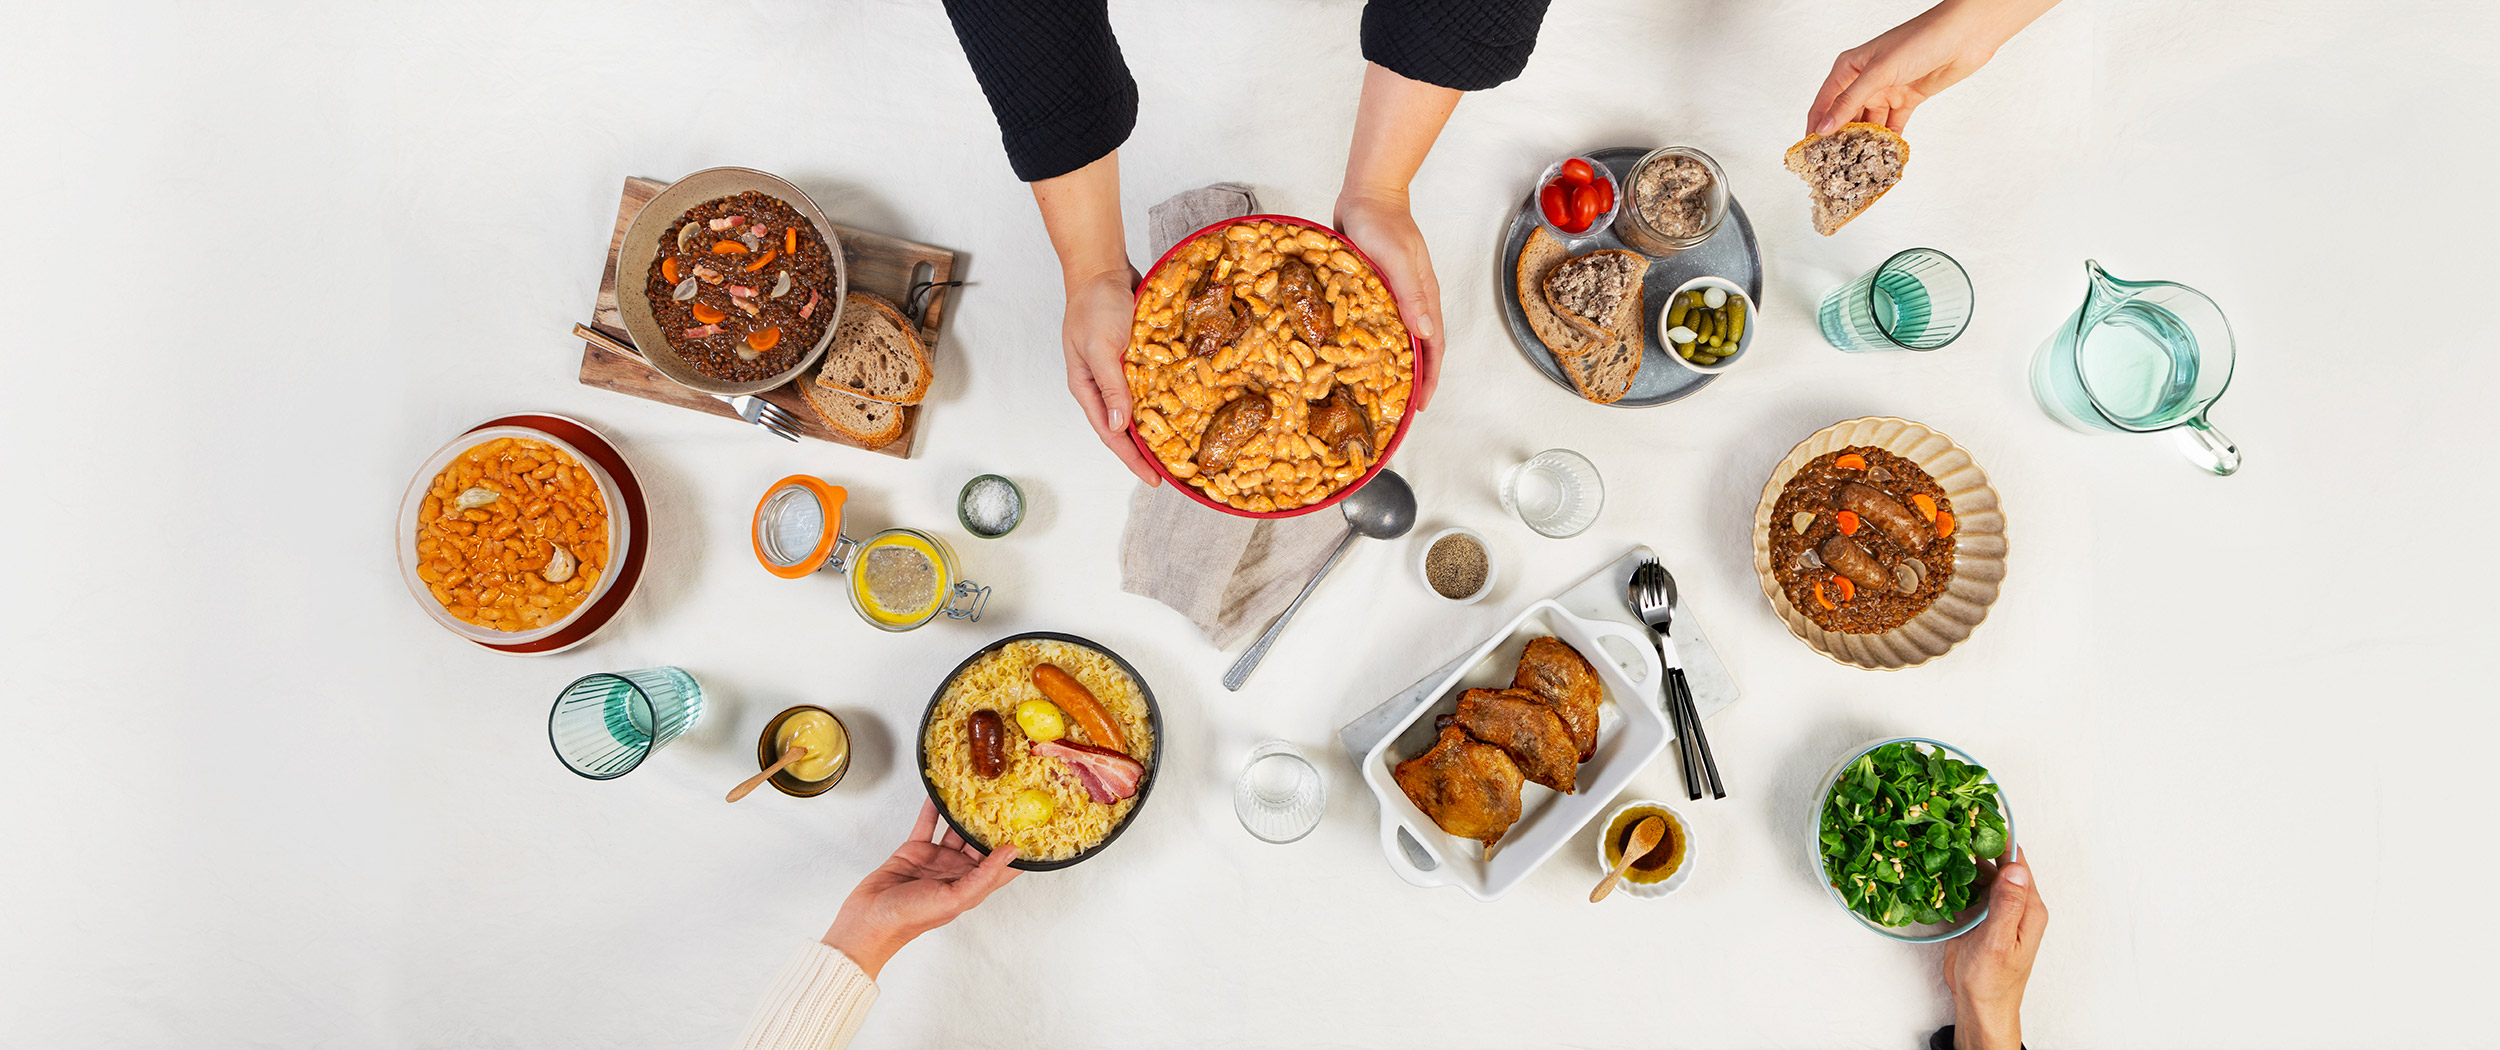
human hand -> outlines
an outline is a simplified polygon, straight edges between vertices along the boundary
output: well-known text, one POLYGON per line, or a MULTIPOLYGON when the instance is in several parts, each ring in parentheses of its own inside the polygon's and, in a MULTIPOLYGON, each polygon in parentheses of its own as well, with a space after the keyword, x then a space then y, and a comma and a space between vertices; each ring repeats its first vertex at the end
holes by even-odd
POLYGON ((1413 219, 1404 192, 1347 192, 1340 196, 1334 214, 1335 226, 1379 267, 1383 281, 1393 290, 1400 318, 1417 343, 1409 405, 1418 412, 1426 406, 1437 384, 1444 341, 1438 282, 1423 237, 1413 219))
POLYGON ((1945 0, 1911 20, 1838 57, 1809 110, 1808 133, 1829 134, 1853 119, 1882 124, 1899 133, 1917 106, 1983 67, 2001 46, 2057 0, 1945 0))
POLYGON ((1151 486, 1160 485, 1160 477, 1125 431, 1134 413, 1123 365, 1134 317, 1134 289, 1140 278, 1134 267, 1123 263, 1121 268, 1083 277, 1072 277, 1068 285, 1063 340, 1068 387, 1100 440, 1142 481, 1151 486))
POLYGON ((897 847, 891 857, 862 880, 845 901, 821 941, 841 950, 874 981, 886 961, 909 940, 947 923, 982 902, 992 892, 1015 879, 1021 872, 1008 866, 1018 851, 1011 845, 982 856, 950 828, 942 841, 931 842, 938 819, 933 802, 924 801, 910 839, 897 847))
POLYGON ((1962 1050, 2018 1050, 2021 1044, 2020 1006, 2041 937, 2049 920, 2047 910, 2022 852, 2018 849, 2012 862, 1981 862, 1995 876, 1989 888, 1989 914, 1979 927, 1946 943, 1942 973, 1954 999, 1956 1044, 1962 1050))

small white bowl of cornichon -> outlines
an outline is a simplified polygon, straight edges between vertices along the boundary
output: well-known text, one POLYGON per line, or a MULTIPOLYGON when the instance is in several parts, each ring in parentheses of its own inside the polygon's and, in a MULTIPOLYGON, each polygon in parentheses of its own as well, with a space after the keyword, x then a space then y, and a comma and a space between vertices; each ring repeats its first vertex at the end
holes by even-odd
POLYGON ((1694 371, 1710 375, 1725 371, 1744 355, 1756 332, 1755 304, 1738 285, 1719 277, 1701 276, 1684 283, 1669 299, 1657 318, 1658 340, 1671 359, 1694 371))

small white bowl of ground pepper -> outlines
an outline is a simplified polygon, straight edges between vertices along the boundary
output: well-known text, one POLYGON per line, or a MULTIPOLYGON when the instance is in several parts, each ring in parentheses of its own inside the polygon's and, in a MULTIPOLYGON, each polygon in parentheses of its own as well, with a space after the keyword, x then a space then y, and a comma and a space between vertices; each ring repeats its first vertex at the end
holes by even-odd
POLYGON ((1496 580, 1498 567, 1483 536, 1464 527, 1452 527, 1437 532, 1421 545, 1417 558, 1417 571, 1426 588, 1439 598, 1459 605, 1472 604, 1490 593, 1496 580))

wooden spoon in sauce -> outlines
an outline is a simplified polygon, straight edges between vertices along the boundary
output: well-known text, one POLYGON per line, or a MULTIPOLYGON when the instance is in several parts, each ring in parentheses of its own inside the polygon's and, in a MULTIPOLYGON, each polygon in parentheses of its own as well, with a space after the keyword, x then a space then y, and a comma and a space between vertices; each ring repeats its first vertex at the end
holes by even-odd
POLYGON ((786 749, 778 760, 731 790, 726 797, 727 802, 734 803, 741 800, 791 763, 805 756, 808 752, 808 748, 794 744, 786 749))
POLYGON ((1589 898, 1591 903, 1600 902, 1610 894, 1633 863, 1647 854, 1659 844, 1665 833, 1665 824, 1661 818, 1655 815, 1643 818, 1634 828, 1618 863, 1593 890, 1589 898))

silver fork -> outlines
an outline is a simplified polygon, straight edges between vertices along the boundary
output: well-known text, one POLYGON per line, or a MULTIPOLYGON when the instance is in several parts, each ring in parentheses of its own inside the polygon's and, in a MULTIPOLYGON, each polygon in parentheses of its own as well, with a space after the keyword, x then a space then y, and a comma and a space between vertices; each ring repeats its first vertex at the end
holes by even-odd
POLYGON ((1678 594, 1672 577, 1655 558, 1645 560, 1632 574, 1630 596, 1644 623, 1656 634, 1662 656, 1667 658, 1667 691, 1670 713, 1678 723, 1679 736, 1689 735, 1689 740, 1678 742, 1685 750, 1688 793, 1691 799, 1699 799, 1701 784, 1694 782, 1692 762, 1697 761, 1714 799, 1724 799, 1725 792, 1681 663, 1672 650, 1671 625, 1678 594))
MULTIPOLYGON (((788 411, 758 395, 730 395, 710 394, 716 399, 729 404, 741 419, 785 440, 795 442, 799 440, 800 424, 788 411)), ((575 335, 605 350, 643 359, 637 348, 604 332, 577 322, 572 329, 575 335)))

